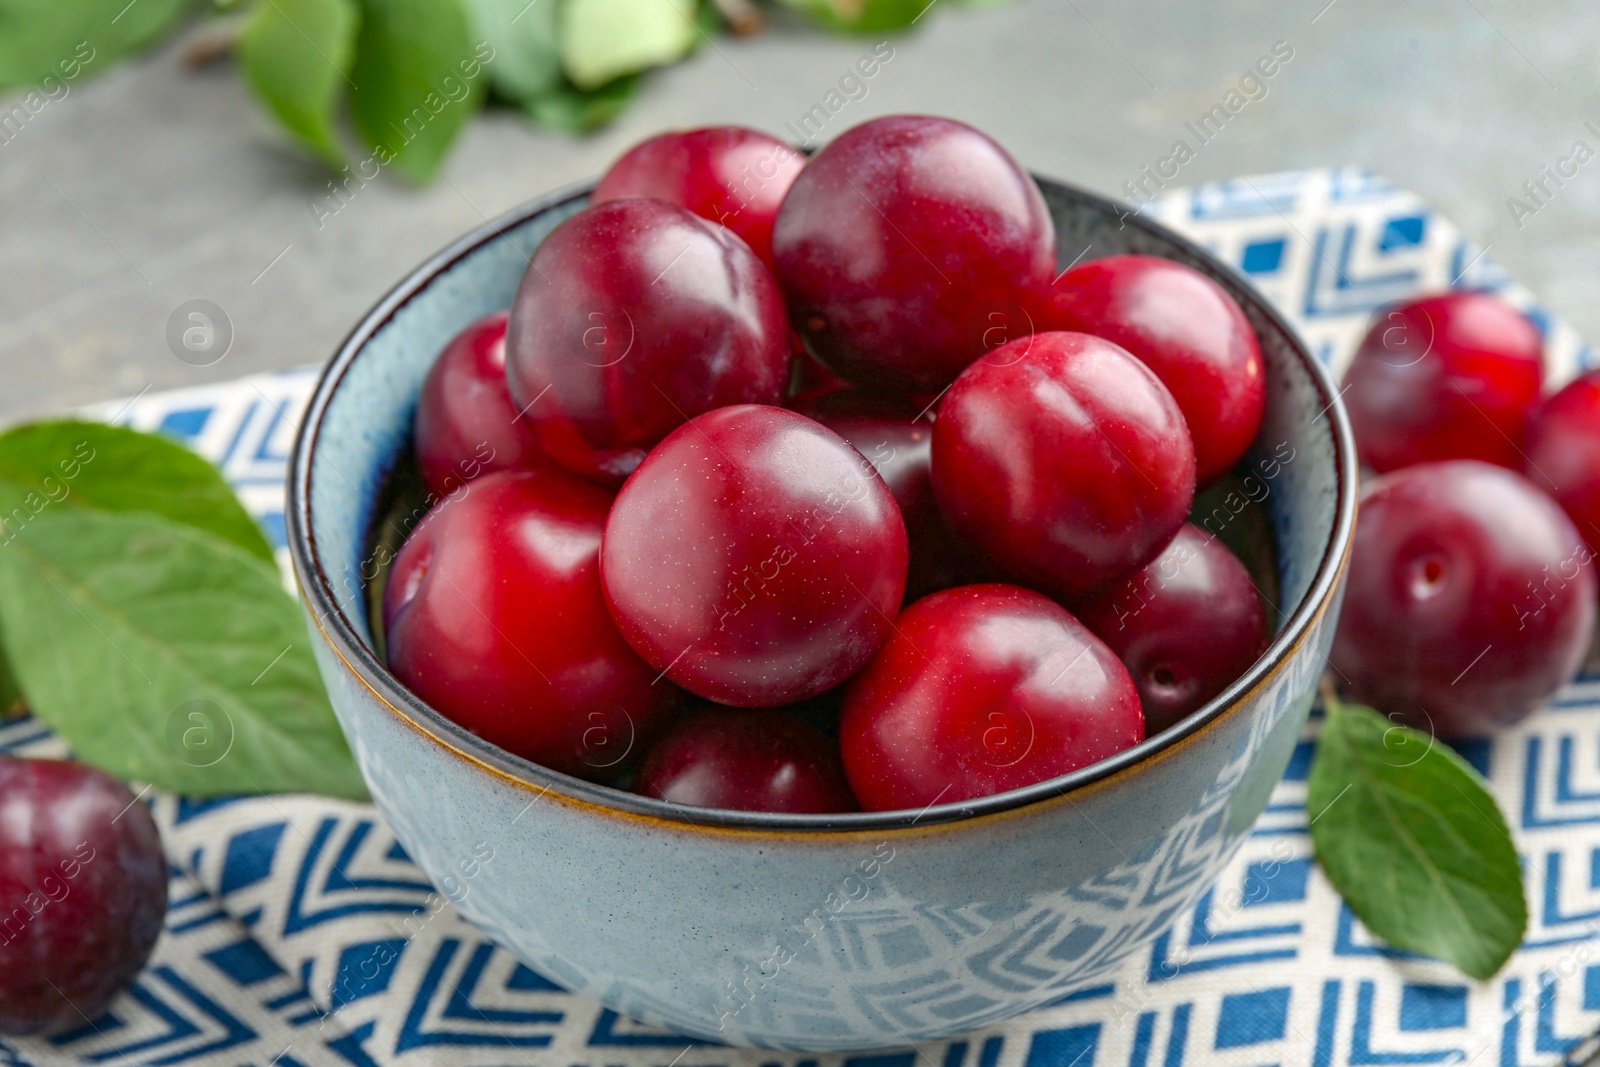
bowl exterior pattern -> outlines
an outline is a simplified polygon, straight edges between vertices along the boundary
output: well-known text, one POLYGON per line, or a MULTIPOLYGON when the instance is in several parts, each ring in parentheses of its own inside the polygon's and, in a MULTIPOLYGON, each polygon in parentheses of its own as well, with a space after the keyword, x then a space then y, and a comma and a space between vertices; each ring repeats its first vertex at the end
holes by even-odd
POLYGON ((1207 890, 1249 830, 1287 764, 1315 692, 1332 636, 1353 504, 1354 468, 1346 432, 1326 380, 1287 328, 1233 277, 1190 246, 1095 199, 1043 182, 1067 261, 1089 244, 1096 255, 1135 250, 1185 260, 1211 273, 1241 300, 1262 338, 1269 379, 1268 420, 1249 459, 1262 490, 1213 512, 1219 524, 1251 507, 1264 510, 1276 542, 1281 633, 1264 666, 1191 720, 1141 747, 1109 772, 1016 806, 941 807, 893 822, 843 819, 830 833, 754 828, 714 816, 675 818, 635 803, 630 811, 597 803, 596 791, 494 751, 415 702, 371 659, 360 578, 373 570, 365 539, 380 483, 404 450, 417 389, 434 355, 456 329, 507 303, 537 240, 583 204, 582 192, 551 200, 450 249, 376 310, 335 361, 308 415, 290 481, 295 562, 307 600, 317 655, 335 708, 374 798, 415 861, 442 882, 491 845, 496 861, 483 867, 458 907, 533 968, 624 1013, 713 1042, 818 1050, 900 1046, 976 1028, 1071 995, 1146 946, 1207 890))

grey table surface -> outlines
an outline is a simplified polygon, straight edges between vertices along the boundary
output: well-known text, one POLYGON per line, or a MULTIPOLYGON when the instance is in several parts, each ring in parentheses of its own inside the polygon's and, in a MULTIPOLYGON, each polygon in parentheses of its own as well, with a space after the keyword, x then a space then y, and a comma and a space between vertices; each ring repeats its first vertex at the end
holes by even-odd
MULTIPOLYGON (((468 229, 524 200, 597 173, 632 141, 664 128, 732 121, 780 132, 819 100, 877 39, 828 36, 781 17, 756 39, 721 39, 679 66, 653 75, 637 103, 611 128, 582 139, 536 129, 508 111, 489 112, 471 126, 436 182, 420 190, 388 177, 361 189, 336 216, 319 218, 331 173, 292 149, 251 101, 227 63, 194 73, 180 63, 181 39, 74 85, 0 147, 0 419, 9 420, 89 402, 324 360, 364 309, 417 262, 468 229), (220 305, 235 335, 226 358, 201 369, 175 358, 165 338, 173 309, 194 298, 220 305)), ((1294 55, 1227 127, 1182 168, 1177 184, 1312 165, 1357 164, 1420 191, 1578 328, 1600 338, 1600 160, 1589 162, 1533 216, 1514 220, 1506 201, 1581 140, 1600 150, 1585 121, 1600 123, 1600 12, 1587 0, 1290 0, 1284 3, 1027 0, 976 11, 945 2, 908 33, 891 38, 895 56, 831 122, 819 140, 870 116, 904 110, 948 114, 987 129, 1029 167, 1113 195, 1169 151, 1175 139, 1281 40, 1294 55)))

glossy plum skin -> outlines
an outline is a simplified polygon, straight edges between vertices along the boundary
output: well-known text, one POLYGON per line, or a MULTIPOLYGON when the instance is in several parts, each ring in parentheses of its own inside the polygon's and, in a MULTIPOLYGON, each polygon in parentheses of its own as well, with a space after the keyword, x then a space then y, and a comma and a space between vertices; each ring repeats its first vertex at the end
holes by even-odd
POLYGON ((1524 473, 1536 485, 1548 491, 1560 503, 1594 552, 1600 553, 1600 370, 1593 370, 1575 380, 1545 401, 1531 424, 1524 447, 1525 461, 1524 473))
POLYGON ((605 778, 658 733, 674 710, 678 693, 628 648, 609 617, 601 592, 598 567, 600 536, 611 500, 608 492, 553 466, 484 476, 431 511, 396 556, 385 591, 384 614, 389 667, 417 696, 460 725, 508 751, 558 771, 592 779, 605 778))
POLYGON ((418 468, 429 491, 436 497, 444 498, 478 475, 548 462, 529 424, 512 404, 506 384, 505 351, 507 312, 499 310, 469 325, 445 347, 423 382, 414 419, 414 444, 418 468))
POLYGON ((1221 541, 1186 523, 1159 556, 1133 575, 1091 600, 1074 606, 1078 618, 1116 653, 1132 675, 1144 710, 1147 735, 1159 734, 1204 705, 1247 671, 1266 648, 1268 627, 1264 605, 1247 569, 1221 541))
POLYGON ((932 447, 933 488, 941 511, 958 536, 977 547, 1007 577, 1066 601, 1084 597, 1149 562, 1184 524, 1195 490, 1195 455, 1181 412, 1170 394, 1149 369, 1114 343, 1082 333, 1051 332, 1020 339, 990 354, 964 371, 940 403, 932 447))
POLYGON ((1521 720, 1553 695, 1581 665, 1594 632, 1597 589, 1593 554, 1558 505, 1519 474, 1479 461, 1451 461, 1412 466, 1374 480, 1367 488, 1360 508, 1342 613, 1331 662, 1356 699, 1444 737, 1483 735, 1521 720))
POLYGON ((899 505, 906 528, 910 555, 904 600, 908 603, 932 592, 975 579, 980 566, 952 535, 934 501, 931 478, 931 448, 933 429, 930 413, 907 401, 875 397, 853 389, 842 389, 798 400, 790 406, 835 431, 871 462, 899 505))
POLYGON ((0 1034, 19 1035, 57 1032, 86 1026, 100 1016, 116 995, 128 987, 144 966, 162 930, 167 903, 168 869, 158 832, 147 808, 120 782, 92 768, 64 761, 0 757, 0 980, 0 1034))
POLYGON ((1454 459, 1476 459, 1515 469, 1521 467, 1520 445, 1529 416, 1540 399, 1543 377, 1541 336, 1531 320, 1492 294, 1462 291, 1427 296, 1378 314, 1344 377, 1344 395, 1362 463, 1380 473, 1423 462, 1454 459))
POLYGON ((806 161, 793 147, 757 131, 732 125, 663 133, 638 143, 617 159, 601 178, 590 199, 591 204, 624 197, 646 197, 674 204, 734 231, 766 264, 771 265, 771 233, 779 206, 806 161))
POLYGON ((1114 342, 1145 363, 1168 388, 1183 413, 1193 441, 1199 485, 1215 481, 1241 458, 1259 431, 1265 407, 1265 371, 1257 338, 1241 308, 1217 283, 1193 268, 1164 258, 1122 254, 1085 263, 1057 279, 1036 318, 1037 329, 1085 332, 1114 342))
POLYGON ((686 715, 654 746, 638 770, 634 792, 678 804, 719 809, 789 813, 834 813, 858 810, 845 779, 836 746, 820 732, 797 717, 781 711, 709 708, 686 715))
POLYGON ((902 599, 907 567, 907 538, 896 501, 868 461, 831 430, 797 413, 774 407, 746 405, 721 409, 699 416, 663 440, 621 489, 606 525, 600 562, 607 602, 622 634, 646 661, 682 687, 711 701, 738 707, 773 707, 800 701, 826 691, 856 672, 885 642, 902 599))
POLYGON ((507 378, 511 399, 552 459, 574 472, 605 484, 618 485, 661 438, 696 414, 731 404, 779 402, 789 381, 790 332, 777 282, 753 252, 729 231, 674 205, 631 197, 589 207, 561 224, 540 244, 520 284, 511 310, 507 339, 507 378))
POLYGON ((848 780, 864 811, 904 810, 970 799, 1019 788, 1082 768, 1133 746, 1144 738, 1144 723, 1134 682, 1111 650, 1062 607, 1041 594, 1010 585, 980 584, 940 591, 910 606, 899 616, 895 637, 847 687, 840 727, 840 744, 848 780))
POLYGON ((873 120, 848 130, 816 154, 797 179, 780 209, 773 234, 773 254, 795 326, 821 360, 851 381, 909 392, 940 389, 982 353, 1029 332, 1027 304, 1052 280, 1056 264, 1053 223, 1035 183, 998 144, 969 126, 944 118, 893 116, 873 120))

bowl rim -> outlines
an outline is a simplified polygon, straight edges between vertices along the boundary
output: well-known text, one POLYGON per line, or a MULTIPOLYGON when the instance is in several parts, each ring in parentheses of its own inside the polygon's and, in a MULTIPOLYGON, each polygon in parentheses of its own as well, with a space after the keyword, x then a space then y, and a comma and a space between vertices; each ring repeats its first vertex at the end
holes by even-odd
POLYGON ((680 806, 563 774, 508 752, 461 727, 417 698, 380 662, 339 607, 316 548, 311 519, 311 468, 327 411, 347 372, 373 339, 400 310, 458 262, 538 216, 589 196, 597 181, 578 182, 529 201, 481 225, 428 258, 396 284, 358 321, 319 375, 296 432, 287 477, 287 546, 311 623, 364 688, 405 723, 458 758, 535 794, 534 799, 550 794, 611 816, 642 818, 664 827, 818 835, 841 832, 892 832, 974 821, 1041 803, 1132 772, 1175 750, 1238 707, 1246 696, 1284 668, 1332 600, 1351 551, 1358 494, 1356 452, 1347 413, 1328 369, 1311 353, 1299 331, 1238 272, 1192 240, 1118 202, 1061 181, 1034 175, 1035 181, 1054 198, 1072 201, 1175 246, 1218 283, 1231 283, 1233 292, 1289 339, 1293 353, 1309 371, 1333 431, 1337 502, 1333 527, 1305 596, 1253 666, 1210 702, 1175 725, 1114 756, 1069 773, 1006 792, 912 810, 799 815, 680 806))

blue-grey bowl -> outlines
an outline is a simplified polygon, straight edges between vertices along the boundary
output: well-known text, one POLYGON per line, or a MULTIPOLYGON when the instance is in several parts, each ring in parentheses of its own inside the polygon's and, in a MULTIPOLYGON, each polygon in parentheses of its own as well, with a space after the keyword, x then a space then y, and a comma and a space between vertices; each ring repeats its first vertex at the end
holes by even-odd
POLYGON ((814 1050, 900 1046, 970 1030, 1039 1007, 1103 976, 1157 937, 1210 886, 1250 829, 1284 770, 1313 698, 1333 633, 1356 504, 1357 471, 1347 419, 1326 373, 1280 316, 1226 267, 1186 240, 1099 197, 1041 179, 1064 255, 1139 252, 1186 262, 1213 277, 1241 303, 1260 338, 1269 380, 1265 425, 1247 462, 1255 481, 1207 511, 1213 528, 1257 508, 1274 543, 1279 628, 1266 654, 1221 696, 1173 728, 1109 760, 1025 789, 916 812, 797 816, 687 809, 567 777, 502 751, 444 718, 405 689, 374 654, 362 582, 375 568, 366 541, 382 485, 407 447, 414 404, 427 368, 449 338, 476 317, 509 304, 532 251, 554 226, 585 206, 589 186, 540 199, 472 233, 415 270, 363 319, 323 372, 299 431, 289 478, 289 544, 330 698, 376 802, 414 860, 441 883, 492 847, 459 909, 509 950, 551 979, 645 1022, 732 1044, 814 1050))

